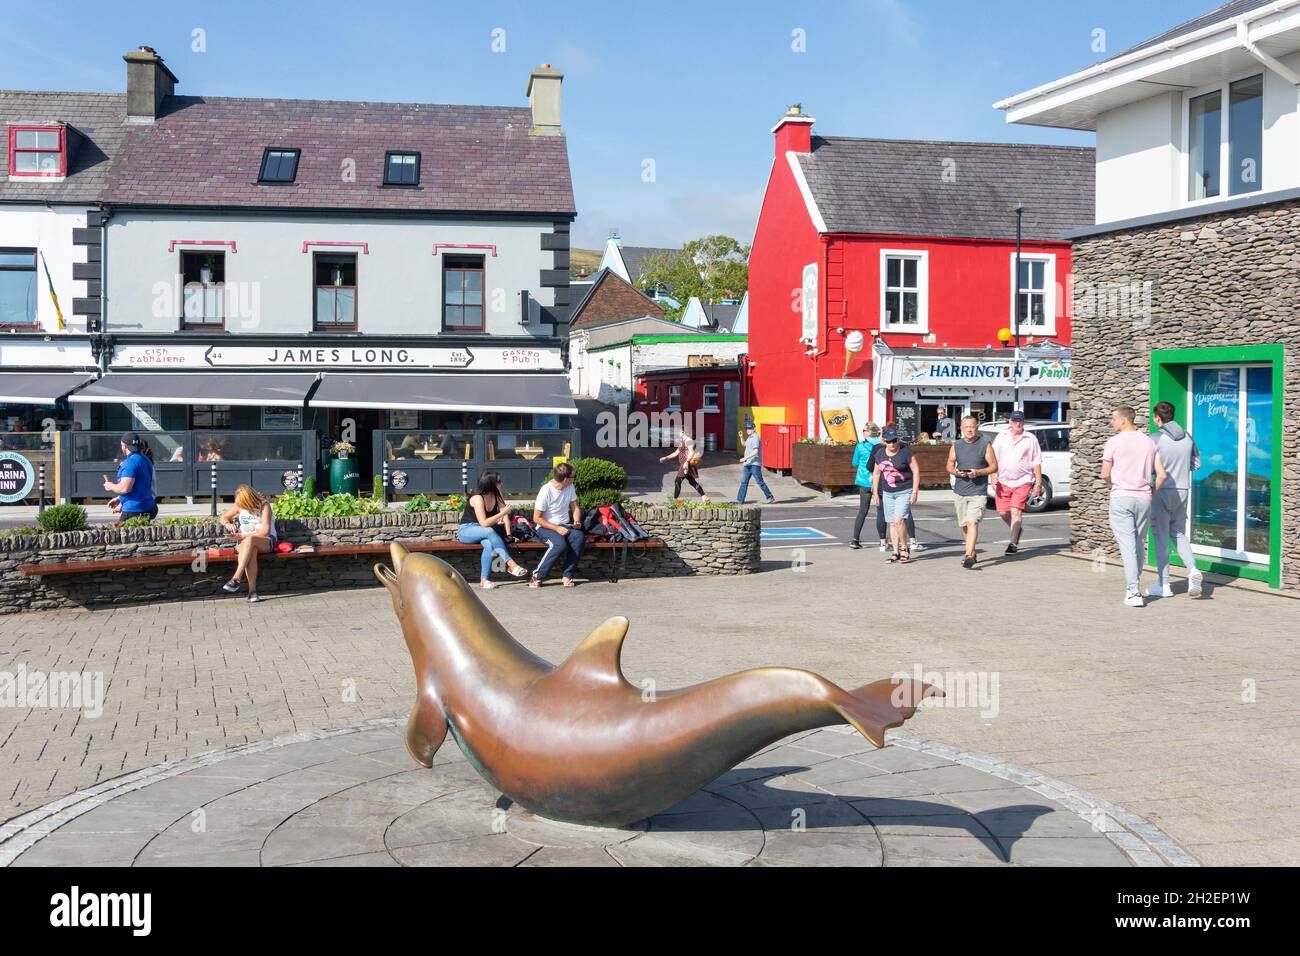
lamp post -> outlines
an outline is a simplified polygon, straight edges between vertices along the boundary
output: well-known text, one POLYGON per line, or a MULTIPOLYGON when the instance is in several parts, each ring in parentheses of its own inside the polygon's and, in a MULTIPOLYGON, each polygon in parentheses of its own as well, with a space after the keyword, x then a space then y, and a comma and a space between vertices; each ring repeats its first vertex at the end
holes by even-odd
POLYGON ((1017 202, 1014 208, 1016 219, 1016 234, 1015 265, 1013 283, 1013 324, 1014 346, 1013 387, 1013 405, 1014 409, 1023 411, 1020 400, 1020 318, 1019 300, 1020 290, 1022 217, 1024 208, 1024 202, 1017 202))

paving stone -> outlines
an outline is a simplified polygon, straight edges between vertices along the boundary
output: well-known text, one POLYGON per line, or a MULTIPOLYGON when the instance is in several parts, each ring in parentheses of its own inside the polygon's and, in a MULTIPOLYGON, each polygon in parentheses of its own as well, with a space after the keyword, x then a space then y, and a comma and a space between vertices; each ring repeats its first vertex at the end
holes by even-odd
POLYGON ((939 864, 946 865, 993 864, 1006 862, 1006 858, 995 841, 960 835, 946 836, 891 834, 881 836, 885 852, 885 866, 895 866, 897 861, 909 861, 902 865, 922 865, 939 864))
POLYGON ((539 848, 515 839, 506 834, 487 834, 429 844, 419 844, 392 848, 390 852, 395 859, 404 866, 514 866, 521 863, 539 848))
POLYGON ((883 864, 883 848, 869 826, 857 827, 811 827, 803 831, 785 830, 768 830, 762 852, 756 862, 767 865, 834 866, 860 866, 877 867, 883 864))
POLYGON ((1124 853, 1104 836, 1099 834, 1092 839, 1073 839, 1065 837, 1024 837, 1019 839, 1002 841, 1012 864, 1036 866, 1128 866, 1132 865, 1124 853))
POLYGON ((306 819, 296 816, 267 835, 261 849, 261 864, 265 866, 281 866, 343 856, 385 851, 384 828, 368 824, 358 825, 337 825, 313 819, 306 819))

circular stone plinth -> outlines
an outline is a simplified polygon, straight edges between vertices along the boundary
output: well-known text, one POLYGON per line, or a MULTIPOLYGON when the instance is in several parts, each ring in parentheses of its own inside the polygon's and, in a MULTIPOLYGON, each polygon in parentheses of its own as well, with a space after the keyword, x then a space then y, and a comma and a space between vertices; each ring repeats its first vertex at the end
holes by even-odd
POLYGON ((1148 823, 1078 791, 1056 792, 1042 777, 1004 763, 977 770, 949 748, 891 735, 891 746, 879 751, 847 728, 829 728, 794 736, 761 752, 666 812, 630 827, 613 829, 558 823, 527 812, 487 785, 449 739, 428 770, 414 765, 401 740, 403 721, 393 719, 347 731, 305 734, 169 764, 107 782, 0 826, 0 862, 18 866, 67 865, 177 866, 706 865, 1159 865, 1191 861, 1148 823))

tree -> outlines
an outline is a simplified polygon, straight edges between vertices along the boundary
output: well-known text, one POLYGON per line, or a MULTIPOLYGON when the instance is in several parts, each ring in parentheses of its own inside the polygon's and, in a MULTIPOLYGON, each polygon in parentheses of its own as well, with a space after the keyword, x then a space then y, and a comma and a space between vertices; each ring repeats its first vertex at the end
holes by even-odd
MULTIPOLYGON (((748 282, 748 258, 751 247, 727 236, 714 235, 687 242, 681 250, 667 251, 648 256, 642 263, 640 281, 642 288, 656 288, 669 293, 684 305, 691 296, 697 296, 704 303, 718 302, 724 299, 740 299, 746 291, 748 282)), ((666 317, 675 321, 680 320, 682 309, 666 311, 666 317)))

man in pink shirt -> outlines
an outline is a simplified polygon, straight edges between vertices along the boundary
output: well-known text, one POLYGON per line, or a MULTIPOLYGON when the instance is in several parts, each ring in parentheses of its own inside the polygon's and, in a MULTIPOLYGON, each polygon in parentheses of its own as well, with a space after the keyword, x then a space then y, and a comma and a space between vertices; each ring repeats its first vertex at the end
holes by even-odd
POLYGON ((1107 442, 1104 449, 1101 477, 1110 487, 1109 521, 1120 551, 1124 569, 1126 588, 1125 605, 1133 607, 1144 607, 1140 586, 1140 572, 1145 562, 1147 537, 1150 522, 1153 488, 1151 476, 1154 469, 1156 476, 1154 490, 1158 491, 1166 478, 1165 469, 1149 436, 1135 427, 1135 410, 1128 406, 1119 406, 1112 412, 1111 425, 1115 433, 1107 442))
POLYGON ((1009 527, 1010 539, 1005 554, 1016 554, 1022 530, 1022 517, 1031 494, 1042 495, 1042 463, 1041 450, 1037 437, 1025 430, 1025 414, 1017 408, 1008 415, 1008 430, 999 434, 993 442, 993 450, 997 463, 995 501, 997 513, 1009 527))

